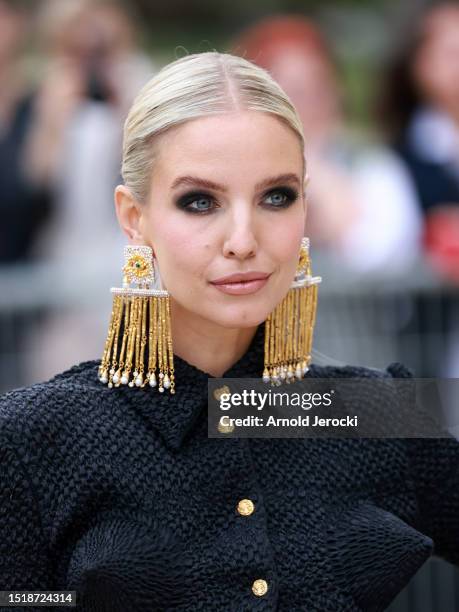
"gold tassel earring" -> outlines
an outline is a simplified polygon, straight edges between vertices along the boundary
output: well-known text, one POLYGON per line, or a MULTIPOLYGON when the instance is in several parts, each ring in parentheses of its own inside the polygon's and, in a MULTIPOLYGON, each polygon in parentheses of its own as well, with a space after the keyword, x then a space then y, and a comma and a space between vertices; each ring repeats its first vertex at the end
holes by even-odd
POLYGON ((126 385, 133 387, 157 387, 159 392, 169 389, 171 393, 175 393, 174 367, 170 317, 170 304, 168 291, 156 287, 155 263, 152 249, 147 246, 129 246, 124 247, 123 287, 110 289, 113 296, 113 304, 107 337, 99 371, 99 381, 111 388, 126 385))
POLYGON ((312 277, 309 253, 309 238, 302 238, 299 260, 294 280, 287 294, 284 298, 269 315, 265 324, 264 369, 262 378, 264 382, 279 385, 284 381, 288 383, 292 382, 296 379, 302 379, 309 369, 311 357, 312 340, 316 314, 318 285, 322 280, 320 276, 312 277))

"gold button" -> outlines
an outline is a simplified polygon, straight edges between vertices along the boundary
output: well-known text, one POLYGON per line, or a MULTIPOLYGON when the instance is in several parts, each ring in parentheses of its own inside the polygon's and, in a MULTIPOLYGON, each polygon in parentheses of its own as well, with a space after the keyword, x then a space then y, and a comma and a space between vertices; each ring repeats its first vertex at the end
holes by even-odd
POLYGON ((230 390, 228 386, 226 385, 225 385, 220 388, 215 389, 213 393, 215 399, 219 401, 221 397, 221 395, 226 394, 230 394, 230 390))
POLYGON ((253 582, 252 587, 252 592, 257 596, 261 596, 265 595, 268 589, 268 585, 266 581, 263 579, 258 579, 253 582))
POLYGON ((255 508, 254 503, 249 499, 244 499, 240 500, 237 507, 237 511, 243 516, 247 516, 252 514, 255 508))
POLYGON ((217 428, 220 433, 230 433, 234 431, 235 427, 233 424, 227 423, 223 423, 219 420, 217 428))

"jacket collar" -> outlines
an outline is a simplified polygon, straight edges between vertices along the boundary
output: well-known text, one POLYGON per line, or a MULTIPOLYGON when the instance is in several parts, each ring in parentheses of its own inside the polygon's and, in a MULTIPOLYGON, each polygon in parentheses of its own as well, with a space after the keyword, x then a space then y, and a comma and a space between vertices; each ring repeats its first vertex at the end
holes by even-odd
MULTIPOLYGON (((203 410, 207 409, 208 395, 208 378, 216 378, 201 370, 174 354, 175 394, 167 392, 161 393, 147 386, 141 389, 131 388, 122 386, 108 391, 116 394, 157 429, 168 447, 175 450, 179 449, 203 410)), ((260 324, 246 353, 219 378, 257 378, 262 376, 264 361, 264 324, 260 324)))
MULTIPOLYGON (((93 360, 81 363, 53 377, 49 382, 56 382, 75 377, 80 382, 99 389, 124 405, 126 404, 139 414, 159 432, 168 448, 178 451, 202 412, 207 409, 208 397, 208 378, 215 378, 174 354, 174 365, 176 385, 176 394, 162 393, 147 386, 141 389, 122 386, 110 390, 98 381, 98 370, 101 360, 93 360)), ((261 323, 258 327, 249 347, 245 354, 219 378, 261 378, 264 365, 264 340, 265 324, 261 323)), ((311 363, 308 375, 313 377, 346 375, 346 369, 349 369, 349 375, 353 374, 354 368, 321 367, 311 363)))

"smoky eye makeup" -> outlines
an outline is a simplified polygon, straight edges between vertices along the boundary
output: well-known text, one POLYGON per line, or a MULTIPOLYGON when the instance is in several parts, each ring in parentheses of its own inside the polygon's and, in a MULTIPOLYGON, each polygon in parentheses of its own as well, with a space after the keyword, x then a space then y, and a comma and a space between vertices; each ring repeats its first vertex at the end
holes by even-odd
MULTIPOLYGON (((191 214, 203 214, 210 213, 214 210, 219 207, 214 196, 207 192, 194 190, 194 191, 187 192, 176 199, 175 204, 177 208, 191 214)), ((288 186, 280 186, 275 188, 271 188, 262 195, 261 200, 262 206, 269 209, 285 209, 298 199, 299 194, 297 190, 288 186), (265 202, 269 198, 271 202, 265 202)))
POLYGON ((283 186, 275 189, 270 189, 263 197, 264 201, 267 197, 271 198, 271 204, 267 205, 275 208, 286 208, 291 204, 298 199, 299 194, 297 190, 287 186, 283 186), (279 194, 282 198, 280 201, 275 199, 279 194))
POLYGON ((208 212, 211 208, 209 204, 215 203, 214 197, 206 192, 200 191, 192 191, 186 193, 175 200, 175 204, 178 208, 187 212, 201 214, 204 212, 208 212), (191 205, 193 204, 197 204, 193 207, 191 205))

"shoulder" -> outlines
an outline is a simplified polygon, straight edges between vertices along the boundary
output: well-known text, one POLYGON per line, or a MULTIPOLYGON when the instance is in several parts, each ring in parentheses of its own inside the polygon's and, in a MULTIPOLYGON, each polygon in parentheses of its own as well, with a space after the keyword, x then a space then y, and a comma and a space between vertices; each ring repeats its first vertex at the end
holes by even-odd
POLYGON ((98 381, 97 371, 100 361, 94 360, 77 364, 46 381, 13 390, 0 395, 0 432, 7 437, 21 439, 24 434, 44 429, 51 422, 55 423, 60 421, 68 423, 80 417, 82 413, 93 405, 98 405, 101 401, 104 388, 98 381))
POLYGON ((415 385, 414 375, 411 370, 399 362, 392 362, 386 368, 382 369, 354 365, 334 366, 317 366, 311 365, 310 376, 317 379, 334 379, 333 385, 339 384, 341 397, 353 402, 353 407, 358 406, 367 419, 370 414, 378 415, 378 423, 383 413, 383 409, 388 410, 388 414, 393 416, 393 407, 403 411, 397 412, 398 418, 410 410, 414 397, 413 393, 415 385), (396 384, 395 379, 405 379, 406 383, 399 380, 396 384))
POLYGON ((325 365, 311 364, 309 375, 316 378, 413 378, 414 374, 408 367, 399 362, 393 362, 383 369, 373 368, 355 365, 325 365))

